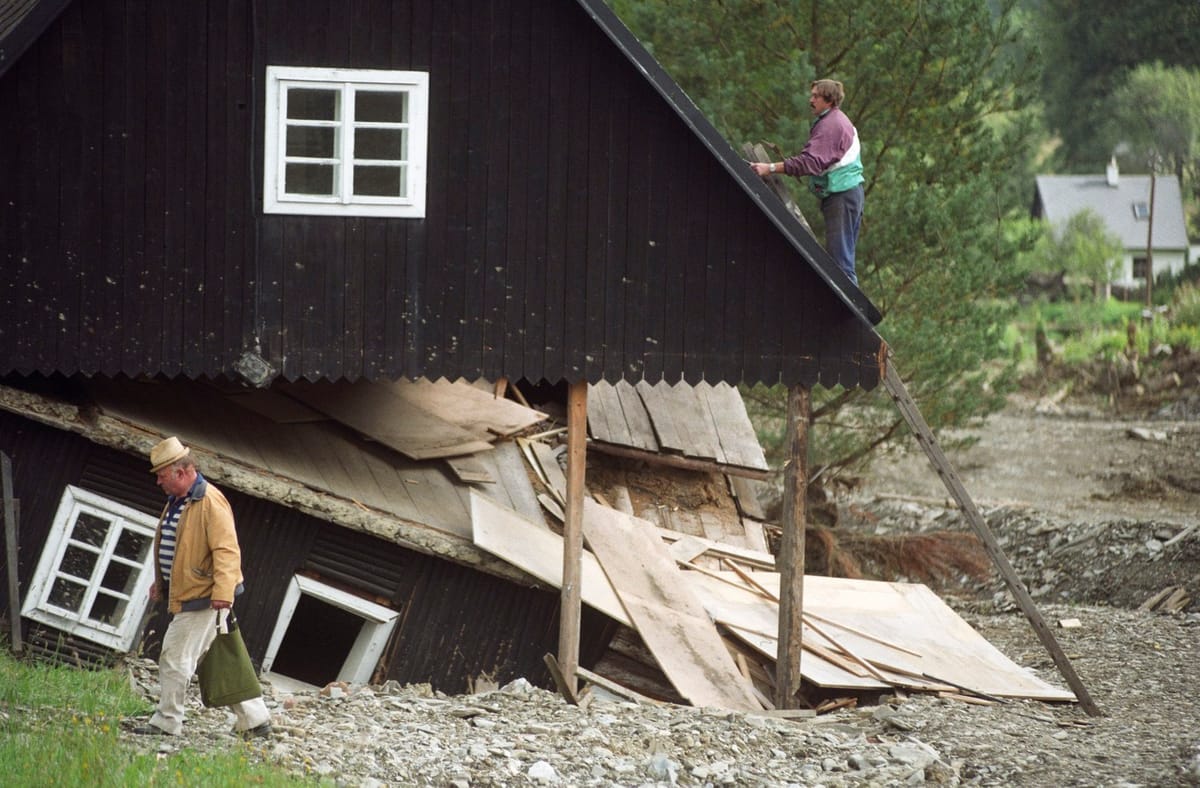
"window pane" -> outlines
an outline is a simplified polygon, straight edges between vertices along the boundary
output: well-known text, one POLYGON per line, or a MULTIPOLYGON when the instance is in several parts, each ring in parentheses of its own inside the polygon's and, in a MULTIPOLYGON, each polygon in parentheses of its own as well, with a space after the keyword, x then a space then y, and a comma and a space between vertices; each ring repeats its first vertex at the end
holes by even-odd
POLYGON ((85 586, 60 577, 55 580, 48 598, 49 604, 78 613, 86 590, 85 586))
POLYGON ((355 130, 355 146, 354 157, 360 159, 395 160, 405 159, 407 132, 402 129, 380 129, 376 128, 368 129, 360 128, 355 130))
POLYGON ((115 555, 137 563, 141 563, 151 548, 153 540, 151 536, 146 535, 127 529, 123 529, 115 548, 115 555))
POLYGON ((405 181, 404 174, 404 168, 398 167, 366 166, 355 166, 354 171, 354 194, 366 196, 380 196, 397 197, 404 196, 405 181))
POLYGON ((335 169, 334 165, 289 163, 286 167, 285 176, 285 192, 291 194, 334 195, 334 175, 335 169))
POLYGON ((109 563, 102 580, 102 586, 107 589, 128 595, 132 593, 136 585, 138 573, 134 567, 114 561, 109 563))
POLYGON ((335 135, 336 129, 331 127, 319 127, 289 126, 287 130, 286 155, 294 157, 333 158, 335 153, 335 135))
POLYGON ((407 121, 408 115, 408 94, 404 92, 358 91, 355 95, 356 109, 354 117, 357 122, 381 122, 398 123, 407 121))
POLYGON ((87 512, 79 512, 70 538, 75 541, 90 545, 98 548, 102 546, 112 524, 110 520, 104 519, 87 512))
POLYGON ((90 580, 98 559, 98 554, 81 546, 70 545, 65 552, 59 568, 60 572, 85 580, 90 580))
POLYGON ((326 89, 292 88, 287 91, 287 118, 292 119, 317 120, 337 120, 340 91, 326 89))
POLYGON ((116 626, 120 624, 127 607, 127 601, 101 593, 96 596, 87 615, 88 619, 101 623, 116 626))

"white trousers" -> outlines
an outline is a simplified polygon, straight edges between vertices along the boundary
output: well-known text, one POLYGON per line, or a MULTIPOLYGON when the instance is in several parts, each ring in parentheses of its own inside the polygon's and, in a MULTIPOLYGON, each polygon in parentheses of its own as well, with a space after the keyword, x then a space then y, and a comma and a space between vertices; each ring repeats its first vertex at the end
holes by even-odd
MULTIPOLYGON (((211 645, 216 635, 216 612, 212 609, 180 612, 172 618, 166 630, 158 662, 161 693, 157 710, 149 722, 169 734, 178 735, 182 732, 188 686, 200 660, 211 645)), ((270 714, 261 696, 228 706, 236 717, 234 731, 242 731, 256 727, 270 720, 270 714)))

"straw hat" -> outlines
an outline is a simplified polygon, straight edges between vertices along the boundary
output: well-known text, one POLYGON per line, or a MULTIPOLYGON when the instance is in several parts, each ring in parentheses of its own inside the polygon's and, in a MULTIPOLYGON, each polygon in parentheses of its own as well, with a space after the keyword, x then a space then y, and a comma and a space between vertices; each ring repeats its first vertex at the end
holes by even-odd
POLYGON ((172 436, 162 441, 153 447, 150 452, 151 472, 155 473, 167 466, 189 455, 189 449, 183 445, 177 437, 172 436))

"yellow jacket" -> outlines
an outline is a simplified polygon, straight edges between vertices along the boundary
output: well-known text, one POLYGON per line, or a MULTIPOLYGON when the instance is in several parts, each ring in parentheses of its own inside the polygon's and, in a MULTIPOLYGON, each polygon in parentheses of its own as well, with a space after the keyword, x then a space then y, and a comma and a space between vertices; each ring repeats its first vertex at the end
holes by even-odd
MULTIPOLYGON (((176 548, 169 586, 168 610, 173 614, 181 611, 185 602, 206 599, 234 602, 236 588, 243 582, 240 565, 240 552, 232 510, 225 496, 200 476, 200 483, 193 488, 191 501, 185 506, 178 523, 176 548)), ((162 527, 169 505, 169 501, 161 514, 155 536, 154 547, 156 583, 161 590, 164 581, 157 558, 162 527)))

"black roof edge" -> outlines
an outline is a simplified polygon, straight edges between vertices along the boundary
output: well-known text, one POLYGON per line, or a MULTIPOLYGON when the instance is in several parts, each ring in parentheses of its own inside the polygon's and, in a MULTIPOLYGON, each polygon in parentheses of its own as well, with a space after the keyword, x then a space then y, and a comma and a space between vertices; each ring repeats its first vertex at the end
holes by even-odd
POLYGON ((34 0, 21 9, 22 0, 0 0, 0 17, 7 17, 10 12, 17 20, 6 30, 0 30, 0 78, 25 54, 27 50, 65 10, 71 0, 34 0))
POLYGON ((735 178, 747 193, 857 317, 872 328, 882 320, 882 315, 871 301, 837 266, 827 252, 787 209, 783 203, 759 177, 752 174, 752 170, 691 99, 616 15, 604 0, 576 0, 583 9, 662 96, 710 151, 735 178))

